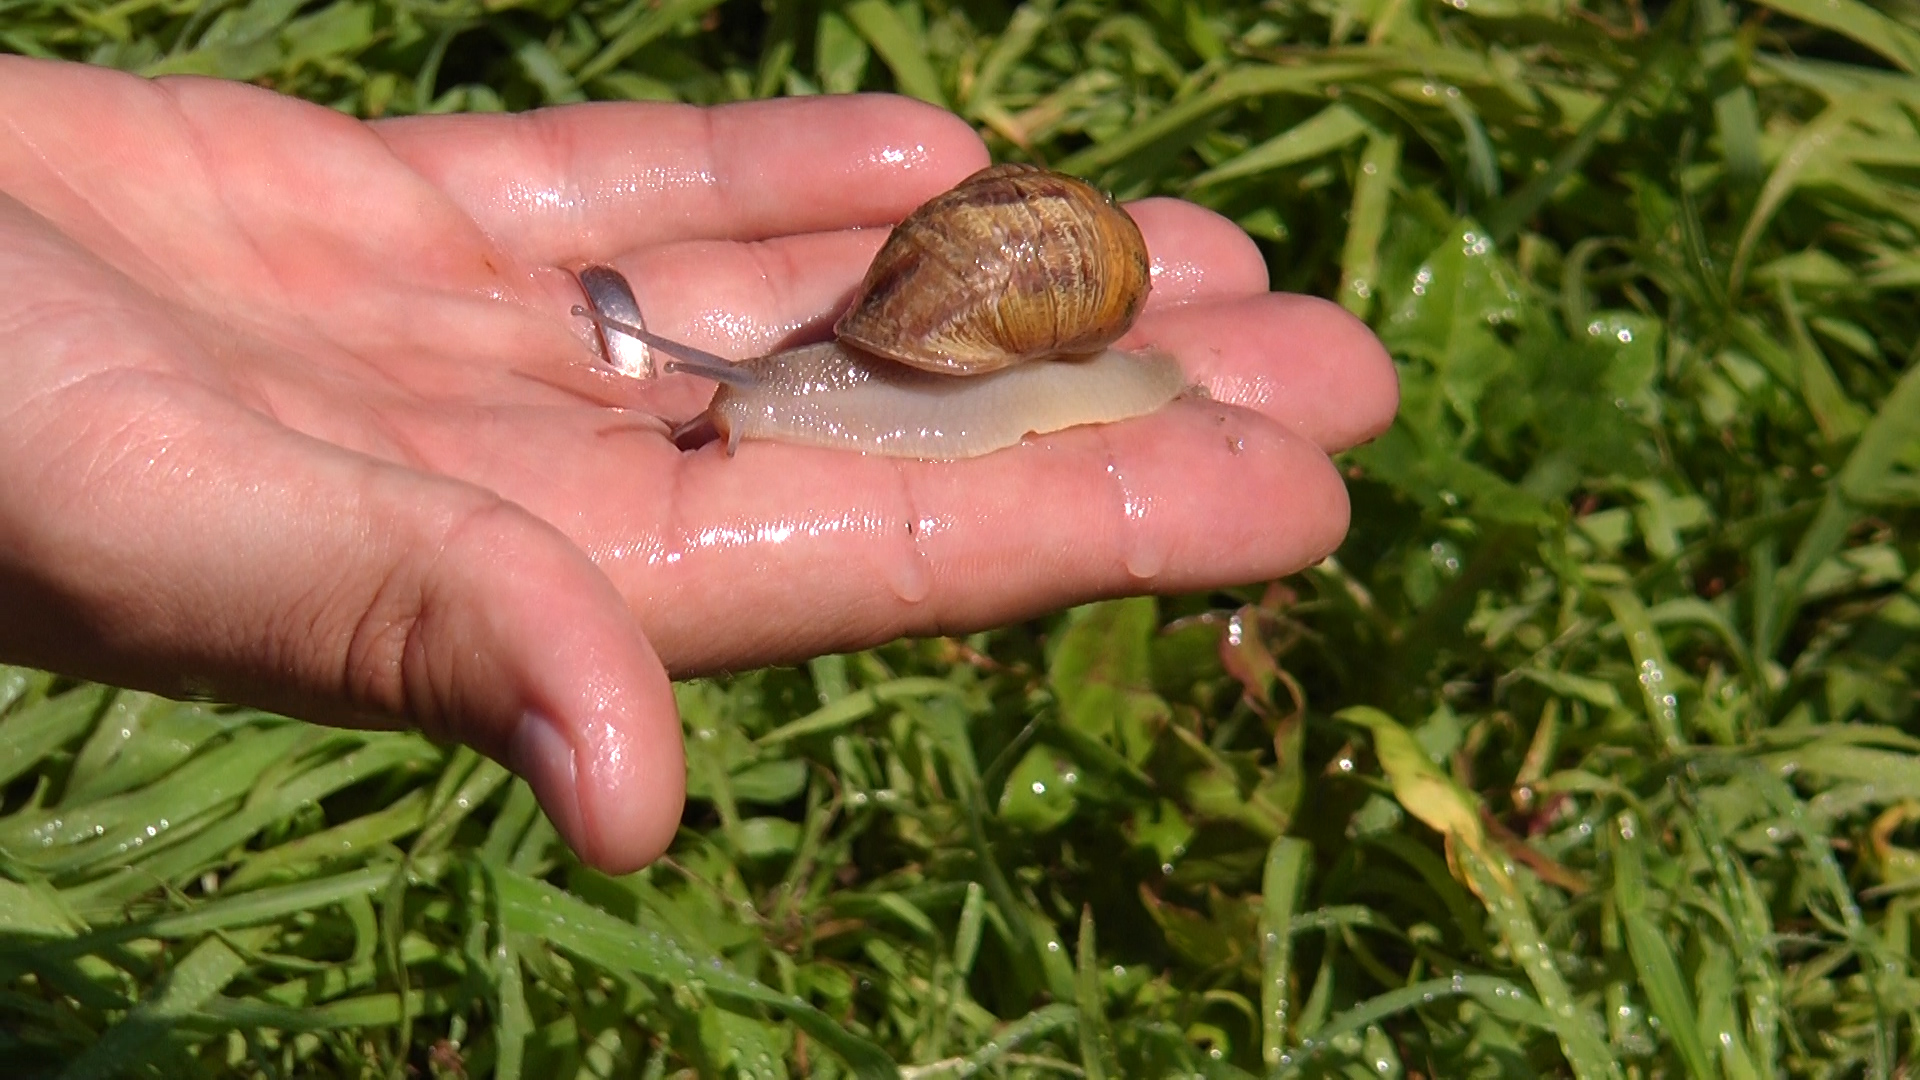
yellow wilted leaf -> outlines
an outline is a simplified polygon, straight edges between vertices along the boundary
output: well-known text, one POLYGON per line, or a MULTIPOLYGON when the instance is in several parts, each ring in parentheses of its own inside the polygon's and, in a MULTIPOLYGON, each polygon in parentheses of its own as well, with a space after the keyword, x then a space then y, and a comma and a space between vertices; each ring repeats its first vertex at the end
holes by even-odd
POLYGON ((1456 875, 1478 891, 1475 875, 1461 873, 1454 851, 1456 843, 1471 851, 1506 888, 1502 859, 1489 850, 1477 799, 1436 768, 1413 736, 1388 714, 1368 706, 1354 706, 1336 713, 1338 718, 1369 730, 1377 757, 1397 799, 1408 812, 1444 837, 1456 875))

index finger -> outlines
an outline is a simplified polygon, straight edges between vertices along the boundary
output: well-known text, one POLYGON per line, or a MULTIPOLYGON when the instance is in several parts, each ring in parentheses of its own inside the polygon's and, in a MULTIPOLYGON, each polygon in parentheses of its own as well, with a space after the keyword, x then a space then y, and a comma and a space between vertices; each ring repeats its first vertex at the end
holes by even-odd
POLYGON ((413 117, 378 122, 375 128, 401 160, 442 190, 500 244, 530 262, 557 266, 608 260, 643 246, 691 239, 758 240, 784 235, 890 224, 989 160, 982 142, 961 118, 916 101, 887 94, 766 100, 711 107, 656 103, 603 103, 548 108, 523 114, 413 117))

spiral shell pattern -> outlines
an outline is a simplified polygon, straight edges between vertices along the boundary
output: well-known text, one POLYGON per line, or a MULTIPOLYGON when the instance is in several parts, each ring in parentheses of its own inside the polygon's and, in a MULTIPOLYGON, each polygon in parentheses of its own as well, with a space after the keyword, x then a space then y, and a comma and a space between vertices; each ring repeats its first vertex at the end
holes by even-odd
POLYGON ((834 328, 842 342, 926 371, 963 375, 981 374, 1032 360, 1097 352, 1125 334, 1144 304, 1150 285, 1150 264, 1144 240, 1135 222, 1105 194, 1081 180, 1025 165, 1009 164, 986 168, 916 210, 894 229, 870 267, 854 304, 834 328))

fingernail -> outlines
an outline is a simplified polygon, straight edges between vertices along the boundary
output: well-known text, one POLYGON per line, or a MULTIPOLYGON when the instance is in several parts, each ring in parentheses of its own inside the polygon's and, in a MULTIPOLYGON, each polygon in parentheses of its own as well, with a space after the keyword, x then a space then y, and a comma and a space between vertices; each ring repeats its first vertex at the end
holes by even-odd
POLYGON ((509 750, 512 768, 527 781, 547 814, 564 839, 584 858, 589 857, 582 847, 587 841, 579 797, 577 753, 573 745, 553 721, 538 712, 530 711, 523 715, 510 741, 509 750))

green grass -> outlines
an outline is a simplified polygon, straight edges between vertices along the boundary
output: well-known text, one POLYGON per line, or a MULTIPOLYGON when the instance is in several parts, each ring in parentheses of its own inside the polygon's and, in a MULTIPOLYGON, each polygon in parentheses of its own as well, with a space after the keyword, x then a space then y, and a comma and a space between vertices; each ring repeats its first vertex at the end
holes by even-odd
POLYGON ((1548 0, 1058 3, 591 1, 586 4, 265 0, 223 4, 13 1, 0 18, 0 47, 155 72, 202 72, 258 81, 360 114, 525 107, 588 98, 729 98, 891 87, 950 106, 981 127, 998 157, 1047 160, 1127 195, 1179 193, 1222 211, 1262 241, 1278 287, 1328 294, 1370 319, 1399 359, 1406 404, 1390 434, 1347 457, 1355 528, 1336 559, 1289 580, 1215 595, 1108 603, 962 640, 923 641, 681 687, 694 794, 671 859, 616 880, 572 862, 521 786, 490 762, 403 734, 347 733, 0 669, 0 1057, 14 1074, 576 1076, 910 1076, 1891 1077, 1913 1075, 1920 1038, 1920 725, 1920 364, 1920 2, 1808 0, 1653 5, 1548 0))

